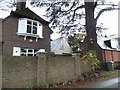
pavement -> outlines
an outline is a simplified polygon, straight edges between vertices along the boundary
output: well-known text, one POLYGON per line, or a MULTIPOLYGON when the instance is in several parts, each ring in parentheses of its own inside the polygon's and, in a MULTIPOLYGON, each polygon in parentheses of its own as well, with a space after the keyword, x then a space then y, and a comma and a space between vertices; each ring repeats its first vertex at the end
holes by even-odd
POLYGON ((96 83, 96 84, 91 85, 85 88, 119 88, 120 90, 120 77, 117 77, 109 80, 108 80, 96 83))

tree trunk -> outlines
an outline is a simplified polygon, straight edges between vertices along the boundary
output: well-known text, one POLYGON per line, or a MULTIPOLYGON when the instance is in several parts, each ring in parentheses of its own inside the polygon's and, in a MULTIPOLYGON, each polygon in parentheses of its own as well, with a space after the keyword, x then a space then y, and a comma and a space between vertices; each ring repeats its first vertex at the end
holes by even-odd
POLYGON ((96 44, 97 40, 96 29, 96 24, 94 18, 94 2, 85 2, 85 11, 86 15, 85 13, 86 17, 86 25, 87 39, 86 37, 87 41, 87 46, 88 44, 87 48, 88 46, 88 50, 96 50, 96 46, 97 42, 96 44))
POLYGON ((87 50, 95 50, 96 52, 97 57, 99 60, 103 60, 101 59, 102 53, 99 48, 97 42, 96 26, 96 22, 94 18, 94 1, 92 2, 85 2, 85 6, 86 20, 86 28, 87 36, 86 40, 87 46, 87 50))

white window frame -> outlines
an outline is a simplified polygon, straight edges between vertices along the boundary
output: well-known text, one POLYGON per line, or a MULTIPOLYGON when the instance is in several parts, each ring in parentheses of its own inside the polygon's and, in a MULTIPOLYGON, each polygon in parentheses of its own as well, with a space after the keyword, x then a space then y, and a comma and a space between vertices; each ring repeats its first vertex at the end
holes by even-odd
POLYGON ((34 34, 33 30, 34 32, 33 28, 36 27, 37 28, 36 32, 35 36, 36 35, 38 30, 38 26, 39 22, 31 20, 28 19, 27 22, 27 29, 26 33, 30 34, 31 34, 35 35, 34 34), (30 28, 30 33, 28 31, 28 25, 30 28), (28 22, 28 21, 32 23, 30 25, 28 22), (36 25, 33 24, 36 23, 36 25))
POLYGON ((25 41, 27 36, 34 37, 36 38, 36 41, 38 41, 38 38, 43 38, 43 28, 42 24, 38 21, 30 19, 24 18, 20 18, 19 21, 18 26, 18 30, 17 35, 24 36, 24 39, 25 41), (32 22, 31 27, 31 33, 28 33, 27 30, 27 26, 30 25, 26 22, 28 21, 32 22), (33 32, 33 27, 36 27, 37 28, 37 32, 35 35, 33 32), (33 26, 34 21, 36 24, 37 22, 37 26, 33 26))
POLYGON ((39 50, 27 48, 15 47, 13 47, 13 56, 36 56, 36 52, 40 51, 39 50), (31 51, 32 52, 29 51, 30 49, 31 51), (24 53, 23 51, 24 49, 24 53))
POLYGON ((23 49, 24 50, 27 52, 22 52, 22 49, 21 50, 21 56, 27 56, 31 55, 32 56, 36 56, 36 55, 37 50, 35 53, 35 49, 23 49), (33 51, 31 52, 29 52, 29 50, 33 51))
POLYGON ((20 56, 21 54, 20 55, 21 52, 21 48, 19 47, 13 47, 13 56, 20 56))

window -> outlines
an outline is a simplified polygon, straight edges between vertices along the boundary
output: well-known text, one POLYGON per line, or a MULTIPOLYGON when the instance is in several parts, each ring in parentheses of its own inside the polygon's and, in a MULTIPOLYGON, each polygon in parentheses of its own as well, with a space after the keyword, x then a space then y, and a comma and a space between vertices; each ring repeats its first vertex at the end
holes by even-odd
POLYGON ((36 52, 39 50, 33 49, 29 49, 17 47, 13 47, 13 56, 36 56, 36 52))
POLYGON ((13 47, 13 56, 20 56, 21 49, 19 48, 21 47, 13 47))
POLYGON ((27 23, 27 33, 32 34, 37 34, 37 22, 32 21, 34 22, 28 20, 27 23))
POLYGON ((18 29, 18 33, 16 34, 23 36, 25 36, 25 40, 27 36, 36 37, 38 39, 39 38, 43 38, 42 25, 40 22, 33 20, 25 18, 21 18, 20 17, 19 22, 18 26, 19 24, 18 29))
POLYGON ((21 49, 21 56, 36 56, 36 52, 39 50, 29 49, 21 49))

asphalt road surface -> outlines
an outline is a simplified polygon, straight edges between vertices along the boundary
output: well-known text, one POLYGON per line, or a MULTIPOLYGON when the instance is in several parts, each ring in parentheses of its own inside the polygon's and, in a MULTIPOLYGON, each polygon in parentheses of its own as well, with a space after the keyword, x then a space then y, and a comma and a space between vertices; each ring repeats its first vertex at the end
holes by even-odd
POLYGON ((116 77, 118 78, 115 78, 108 80, 96 83, 96 84, 91 85, 85 88, 119 88, 120 90, 120 77, 116 77))

